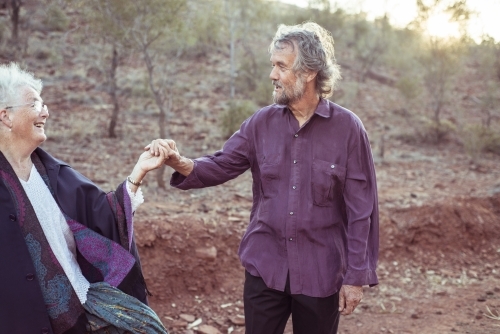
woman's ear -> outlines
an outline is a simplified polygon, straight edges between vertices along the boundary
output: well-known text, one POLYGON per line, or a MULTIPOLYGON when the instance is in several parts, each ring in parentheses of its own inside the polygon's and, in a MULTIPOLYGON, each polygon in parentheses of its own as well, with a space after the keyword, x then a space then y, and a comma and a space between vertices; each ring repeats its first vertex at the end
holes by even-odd
POLYGON ((5 109, 0 109, 0 120, 1 124, 7 126, 9 129, 12 128, 12 121, 10 118, 9 112, 5 109))

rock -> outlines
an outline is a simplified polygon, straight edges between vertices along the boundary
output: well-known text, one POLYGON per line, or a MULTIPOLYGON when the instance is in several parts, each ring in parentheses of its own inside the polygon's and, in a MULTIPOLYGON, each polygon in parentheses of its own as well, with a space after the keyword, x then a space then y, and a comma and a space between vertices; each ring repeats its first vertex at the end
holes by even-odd
POLYGON ((197 257, 203 259, 212 260, 212 261, 216 259, 217 255, 217 250, 213 245, 212 247, 204 248, 197 248, 195 251, 197 257))
POLYGON ((179 317, 180 318, 186 321, 186 322, 191 323, 196 320, 195 316, 188 314, 180 314, 179 317))
POLYGON ((172 320, 171 326, 175 328, 185 328, 188 324, 188 322, 181 320, 174 320, 173 322, 172 320))
POLYGON ((244 316, 240 315, 236 315, 229 318, 230 321, 235 325, 241 326, 245 325, 245 320, 244 316))
POLYGON ((222 334, 219 330, 212 326, 208 325, 201 325, 196 329, 198 333, 205 334, 222 334))

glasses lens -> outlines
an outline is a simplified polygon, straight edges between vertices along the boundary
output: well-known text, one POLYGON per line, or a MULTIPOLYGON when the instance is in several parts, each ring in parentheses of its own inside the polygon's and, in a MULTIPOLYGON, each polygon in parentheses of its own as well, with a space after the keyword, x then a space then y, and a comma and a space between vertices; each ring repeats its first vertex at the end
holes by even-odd
POLYGON ((35 101, 33 105, 35 110, 38 112, 41 112, 43 107, 43 106, 42 102, 38 101, 35 101))

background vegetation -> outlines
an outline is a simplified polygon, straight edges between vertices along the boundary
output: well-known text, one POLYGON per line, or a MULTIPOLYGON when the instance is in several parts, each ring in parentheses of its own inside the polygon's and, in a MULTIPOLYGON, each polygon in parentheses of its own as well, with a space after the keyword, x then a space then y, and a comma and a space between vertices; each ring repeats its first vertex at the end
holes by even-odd
MULTIPOLYGON (((84 126, 85 117, 76 118, 71 129, 55 130, 52 135, 56 140, 100 137, 121 138, 127 122, 133 122, 135 118, 121 115, 122 108, 127 113, 141 112, 154 115, 158 125, 157 132, 149 134, 151 138, 171 136, 168 130, 179 124, 183 110, 192 108, 202 116, 207 113, 217 113, 219 121, 215 128, 221 141, 237 130, 242 121, 260 107, 271 103, 270 70, 267 49, 278 24, 296 24, 311 19, 331 31, 336 43, 337 58, 343 69, 344 79, 332 100, 356 112, 367 84, 389 87, 391 94, 374 97, 382 101, 375 124, 370 130, 379 154, 383 158, 386 140, 398 140, 415 145, 453 145, 461 147, 474 161, 486 152, 500 153, 500 43, 485 35, 479 43, 471 39, 464 30, 459 38, 436 38, 425 35, 424 28, 430 12, 440 1, 431 1, 429 6, 417 0, 419 11, 416 19, 406 28, 393 27, 386 16, 369 22, 364 14, 349 14, 340 9, 333 9, 328 0, 313 0, 306 9, 264 0, 48 0, 36 1, 0 0, 0 62, 17 61, 44 78, 45 86, 63 86, 66 81, 78 82, 75 87, 65 90, 59 99, 70 106, 78 105, 96 109, 106 115, 106 125, 84 126), (189 91, 188 98, 207 90, 223 93, 224 98, 216 104, 193 106, 182 92, 189 91), (216 76, 202 70, 190 72, 191 64, 202 64, 218 69, 220 75, 216 76)), ((448 10, 453 20, 463 25, 472 15, 465 0, 449 1, 448 10)), ((162 188, 162 170, 157 179, 162 188)), ((196 122, 188 121, 196 129, 196 122)))

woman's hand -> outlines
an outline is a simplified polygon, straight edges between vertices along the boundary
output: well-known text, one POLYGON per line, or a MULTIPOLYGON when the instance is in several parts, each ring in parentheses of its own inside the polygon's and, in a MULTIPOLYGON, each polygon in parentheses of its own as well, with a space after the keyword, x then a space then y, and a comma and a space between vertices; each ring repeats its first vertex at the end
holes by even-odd
POLYGON ((161 167, 164 163, 167 152, 167 150, 162 147, 158 149, 158 155, 153 155, 150 151, 146 151, 141 154, 132 172, 128 177, 128 181, 130 185, 130 190, 135 193, 142 182, 142 180, 146 174, 150 171, 161 167))
POLYGON ((140 168, 145 174, 150 171, 156 169, 160 167, 164 164, 166 157, 167 151, 161 146, 158 151, 160 153, 157 155, 152 155, 150 151, 146 151, 141 154, 137 162, 136 166, 140 168))

